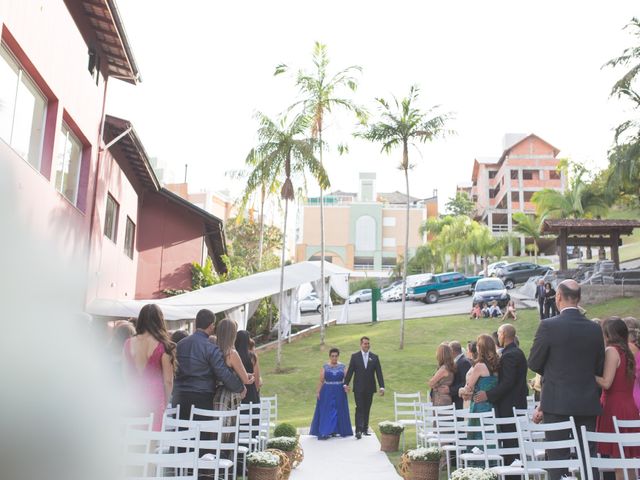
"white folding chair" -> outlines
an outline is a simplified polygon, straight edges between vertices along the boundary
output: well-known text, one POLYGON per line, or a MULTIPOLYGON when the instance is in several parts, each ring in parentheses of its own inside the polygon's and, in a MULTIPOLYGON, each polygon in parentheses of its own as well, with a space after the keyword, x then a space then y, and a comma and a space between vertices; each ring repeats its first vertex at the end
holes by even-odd
POLYGON ((426 436, 426 443, 422 446, 437 446, 445 452, 447 465, 447 473, 449 478, 451 471, 451 451, 455 452, 455 443, 456 439, 455 430, 455 405, 452 404, 448 406, 432 406, 429 408, 433 413, 434 422, 426 436))
POLYGON ((269 420, 269 424, 271 432, 276 427, 278 420, 278 397, 276 393, 275 395, 268 397, 261 397, 261 404, 268 403, 270 411, 269 414, 270 415, 269 420))
POLYGON ((617 433, 636 433, 634 432, 626 432, 625 429, 640 429, 640 419, 634 420, 625 420, 619 419, 614 416, 613 419, 614 428, 617 433))
MULTIPOLYGON (((171 431, 165 424, 167 419, 180 419, 180 404, 175 407, 167 407, 163 414, 162 431, 171 431)), ((175 427, 174 429, 173 431, 175 431, 175 427)))
POLYGON ((518 430, 521 452, 520 456, 523 464, 525 479, 526 476, 547 477, 547 469, 566 469, 574 473, 578 472, 580 478, 585 478, 583 465, 582 454, 573 417, 567 421, 554 423, 544 423, 538 424, 530 423, 523 428, 523 422, 517 422, 516 426, 518 430), (578 459, 570 458, 559 460, 548 460, 548 452, 560 449, 574 450, 578 459), (570 431, 570 438, 558 440, 547 440, 549 432, 570 431), (539 437, 538 433, 543 433, 546 437, 542 440, 533 440, 539 437), (545 455, 540 455, 541 451, 545 451, 545 455))
POLYGON ((142 478, 150 479, 157 479, 165 478, 164 469, 173 469, 176 474, 172 477, 182 480, 198 480, 198 465, 199 431, 197 427, 192 429, 170 432, 159 432, 133 429, 126 432, 125 437, 126 449, 124 461, 125 469, 125 478, 130 480, 142 478), (147 444, 144 452, 134 450, 142 444, 147 444), (149 451, 151 445, 158 445, 154 452, 149 451), (131 474, 130 468, 137 468, 136 474, 131 474), (141 469, 142 475, 137 474, 141 469))
POLYGON ((484 424, 489 427, 485 435, 488 448, 487 452, 500 456, 502 460, 501 464, 490 468, 492 472, 503 478, 508 475, 515 476, 520 476, 524 475, 524 470, 522 466, 512 466, 505 461, 505 457, 511 457, 515 456, 520 457, 521 451, 519 443, 519 437, 516 423, 521 420, 515 417, 496 418, 488 417, 483 419, 484 424), (514 444, 508 447, 503 444, 507 442, 514 444))
POLYGON ((491 468, 491 462, 499 464, 502 460, 501 456, 488 452, 486 437, 487 432, 494 432, 491 426, 486 426, 483 419, 495 416, 493 409, 492 411, 475 413, 465 412, 456 412, 456 451, 457 467, 464 466, 466 469, 472 461, 474 464, 483 463, 485 469, 491 468))
POLYGON ((266 443, 270 437, 270 430, 271 408, 271 402, 269 401, 261 400, 261 407, 259 424, 260 428, 259 440, 260 444, 260 450, 264 450, 266 447, 266 443))
POLYGON ((229 478, 229 470, 233 468, 233 479, 237 475, 235 469, 238 453, 238 436, 239 420, 238 410, 227 411, 202 409, 192 406, 190 417, 190 422, 199 426, 201 432, 207 434, 210 439, 200 441, 201 450, 209 450, 208 454, 200 455, 198 462, 200 470, 214 470, 214 479, 218 479, 220 470, 224 471, 225 480, 229 478))
POLYGON ((239 407, 239 443, 238 452, 243 458, 243 468, 246 472, 246 458, 248 454, 260 450, 261 443, 259 438, 260 432, 261 405, 250 403, 248 404, 241 404, 239 407))
POLYGON ((587 476, 588 480, 594 480, 593 469, 597 469, 601 472, 606 471, 614 471, 622 468, 625 480, 629 480, 628 470, 637 470, 640 466, 640 458, 626 458, 624 448, 631 446, 636 447, 640 446, 640 434, 636 433, 609 433, 591 432, 586 430, 585 426, 581 426, 581 430, 587 468, 587 476), (608 444, 613 444, 618 451, 619 458, 603 458, 598 455, 594 457, 590 456, 589 443, 608 444))
POLYGON ((153 424, 154 415, 155 414, 151 413, 147 416, 143 417, 124 417, 120 419, 121 426, 125 432, 131 430, 142 430, 151 431, 153 424))
MULTIPOLYGON (((394 392, 394 407, 395 421, 405 426, 405 427, 412 426, 416 427, 418 418, 420 414, 418 405, 421 403, 421 396, 420 392, 405 394, 394 392)), ((405 451, 405 435, 403 430, 402 435, 402 450, 405 451)))

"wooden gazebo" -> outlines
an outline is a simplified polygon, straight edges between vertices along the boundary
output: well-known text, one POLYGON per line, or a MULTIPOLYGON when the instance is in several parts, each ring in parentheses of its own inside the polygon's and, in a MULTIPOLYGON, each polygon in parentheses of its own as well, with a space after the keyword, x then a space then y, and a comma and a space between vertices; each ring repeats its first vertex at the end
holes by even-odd
POLYGON ((640 228, 640 221, 635 220, 595 219, 545 219, 541 229, 541 234, 557 234, 557 243, 560 260, 560 270, 568 270, 567 257, 567 246, 601 247, 611 247, 611 259, 614 263, 616 270, 620 269, 619 248, 622 244, 621 235, 632 235, 633 228, 640 228))

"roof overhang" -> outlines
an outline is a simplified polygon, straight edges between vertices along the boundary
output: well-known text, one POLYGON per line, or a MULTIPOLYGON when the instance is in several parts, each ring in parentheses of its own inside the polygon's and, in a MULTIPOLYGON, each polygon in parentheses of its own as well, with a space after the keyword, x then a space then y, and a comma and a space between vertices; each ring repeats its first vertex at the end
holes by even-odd
POLYGON ((542 224, 541 233, 546 234, 560 233, 561 231, 565 231, 569 234, 580 235, 608 235, 615 231, 622 235, 631 235, 635 228, 640 228, 640 221, 632 220, 598 219, 545 219, 542 224))
POLYGON ((95 45, 100 48, 103 58, 108 64, 100 68, 105 68, 107 75, 132 84, 138 83, 141 79, 140 74, 119 13, 115 0, 65 0, 70 12, 74 16, 82 15, 91 32, 81 30, 88 45, 95 45))

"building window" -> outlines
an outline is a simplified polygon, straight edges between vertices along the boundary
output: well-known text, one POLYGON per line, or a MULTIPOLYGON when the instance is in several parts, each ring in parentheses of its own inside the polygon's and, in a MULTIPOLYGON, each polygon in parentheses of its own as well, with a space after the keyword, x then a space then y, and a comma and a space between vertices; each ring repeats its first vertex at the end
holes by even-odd
POLYGON ((496 177, 497 171, 489 171, 488 174, 489 179, 492 179, 496 177))
POLYGON ((494 198, 496 197, 497 193, 497 191, 493 189, 490 189, 489 192, 489 198, 493 199, 494 198))
POLYGON ((559 171, 555 170, 551 170, 550 172, 549 170, 549 178, 552 180, 560 180, 561 178, 561 174, 559 171))
POLYGON ((135 231, 136 227, 133 221, 128 217, 127 218, 125 234, 124 251, 129 258, 133 259, 134 248, 135 236, 135 231))
POLYGON ((374 251, 376 246, 376 226, 374 218, 370 216, 362 216, 357 219, 355 227, 356 233, 356 238, 355 247, 357 251, 374 251))
POLYGON ((511 170, 510 173, 510 178, 513 180, 517 180, 518 178, 518 170, 511 170))
POLYGON ((0 48, 0 137, 19 155, 37 169, 40 169, 43 138, 46 114, 47 100, 34 83, 3 44, 0 48))
POLYGON ((105 220, 104 234, 115 243, 117 243, 117 230, 119 207, 118 203, 115 200, 109 193, 107 196, 105 220))
POLYGON ((533 171, 529 170, 523 170, 523 179, 526 180, 532 180, 533 178, 533 171))
POLYGON ((396 217, 383 217, 383 226, 386 227, 395 227, 396 225, 396 217))
POLYGON ((79 177, 82 160, 82 146, 80 142, 72 133, 66 125, 62 124, 61 128, 58 134, 57 144, 58 152, 56 156, 55 171, 55 188, 66 197, 71 203, 76 204, 79 184, 79 177))
POLYGON ((383 247, 396 247, 396 239, 393 237, 386 237, 388 238, 383 238, 383 247))
POLYGON ((524 201, 527 202, 531 202, 532 200, 532 198, 535 193, 536 192, 530 191, 525 191, 524 194, 524 201))
POLYGON ((519 192, 511 192, 511 198, 512 202, 519 202, 519 192))

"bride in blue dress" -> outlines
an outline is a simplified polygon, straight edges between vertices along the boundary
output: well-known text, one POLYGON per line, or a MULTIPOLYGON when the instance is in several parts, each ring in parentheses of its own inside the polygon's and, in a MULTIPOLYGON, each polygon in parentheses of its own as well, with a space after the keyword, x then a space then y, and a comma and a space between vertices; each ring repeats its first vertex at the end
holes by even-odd
POLYGON ((322 440, 326 439, 330 436, 339 435, 343 437, 352 436, 353 432, 350 419, 347 395, 344 388, 344 381, 346 370, 346 366, 338 361, 340 351, 336 348, 332 348, 329 353, 330 362, 322 366, 317 393, 317 401, 314 415, 311 425, 310 434, 316 436, 322 440))

